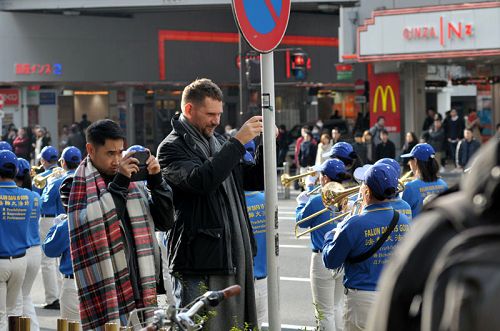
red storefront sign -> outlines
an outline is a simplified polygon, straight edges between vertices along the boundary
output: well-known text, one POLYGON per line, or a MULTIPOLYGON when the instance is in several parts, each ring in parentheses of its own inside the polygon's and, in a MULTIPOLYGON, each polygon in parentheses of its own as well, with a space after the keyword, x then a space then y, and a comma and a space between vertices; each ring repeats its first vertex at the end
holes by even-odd
POLYGON ((17 106, 19 103, 19 91, 16 89, 0 89, 0 94, 3 95, 4 101, 4 106, 17 106))
POLYGON ((383 74, 373 74, 369 76, 370 86, 370 126, 372 126, 376 123, 378 116, 383 116, 385 119, 385 127, 388 132, 396 133, 400 133, 400 85, 399 74, 395 73, 385 73, 383 74))

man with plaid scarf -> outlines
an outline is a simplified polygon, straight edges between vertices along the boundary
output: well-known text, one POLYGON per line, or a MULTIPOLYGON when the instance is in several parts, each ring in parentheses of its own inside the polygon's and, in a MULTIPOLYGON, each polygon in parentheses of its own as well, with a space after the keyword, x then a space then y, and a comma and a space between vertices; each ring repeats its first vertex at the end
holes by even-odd
POLYGON ((114 322, 126 326, 128 314, 136 308, 156 306, 156 278, 159 274, 159 250, 154 235, 155 228, 161 231, 168 231, 172 225, 173 217, 172 191, 161 177, 159 164, 155 156, 150 156, 146 162, 148 174, 147 182, 131 182, 131 176, 139 171, 139 162, 134 156, 134 152, 129 152, 122 156, 125 136, 118 124, 110 120, 100 120, 87 127, 87 157, 80 165, 76 171, 70 194, 68 211, 71 254, 80 303, 80 313, 83 330, 103 330, 105 323, 114 322))

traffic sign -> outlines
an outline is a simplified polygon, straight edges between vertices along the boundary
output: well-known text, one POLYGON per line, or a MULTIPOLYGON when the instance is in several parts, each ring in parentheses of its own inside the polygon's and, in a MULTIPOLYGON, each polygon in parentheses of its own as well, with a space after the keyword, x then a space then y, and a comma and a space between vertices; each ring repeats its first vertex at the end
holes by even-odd
POLYGON ((268 53, 278 46, 284 36, 288 23, 290 12, 291 0, 232 0, 233 13, 237 24, 242 34, 251 47, 255 50, 261 53, 268 53))

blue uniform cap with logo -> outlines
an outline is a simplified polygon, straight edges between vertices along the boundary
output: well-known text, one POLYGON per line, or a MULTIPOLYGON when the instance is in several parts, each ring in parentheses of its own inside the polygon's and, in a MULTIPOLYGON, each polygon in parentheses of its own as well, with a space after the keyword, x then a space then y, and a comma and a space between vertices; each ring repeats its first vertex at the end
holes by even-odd
POLYGON ((6 174, 10 174, 14 176, 16 175, 18 168, 18 160, 16 156, 13 152, 5 150, 1 150, 0 153, 0 170, 6 173, 6 174))
POLYGON ((314 170, 322 173, 332 180, 342 179, 338 177, 341 174, 345 174, 346 171, 344 163, 341 160, 337 159, 329 159, 325 161, 321 164, 321 165, 313 167, 314 170))
POLYGON ((18 171, 15 177, 22 178, 27 174, 30 172, 30 165, 28 161, 26 159, 22 158, 18 158, 18 171))
POLYGON ((371 166, 364 174, 363 178, 361 178, 364 182, 377 197, 386 199, 391 198, 396 194, 398 186, 398 177, 396 170, 392 166, 385 164, 379 163, 371 166))
POLYGON ((395 160, 391 158, 383 158, 374 163, 377 164, 385 164, 391 166, 396 171, 398 178, 400 177, 401 173, 401 168, 399 163, 395 160))
POLYGON ((253 163, 256 161, 254 160, 255 150, 256 148, 254 140, 251 140, 244 145, 246 152, 244 156, 243 157, 244 161, 251 163, 253 163))
POLYGON ((58 151, 52 146, 47 146, 43 148, 41 152, 41 158, 49 162, 58 160, 58 151))
POLYGON ((332 146, 332 147, 330 151, 322 155, 323 157, 338 158, 353 160, 353 153, 354 151, 352 145, 348 143, 344 142, 339 142, 332 146))
POLYGON ((73 146, 69 146, 64 149, 61 155, 61 158, 65 160, 67 162, 80 163, 82 159, 82 157, 81 153, 79 149, 73 146))
POLYGON ((12 152, 13 151, 12 147, 8 142, 4 141, 0 141, 0 150, 7 150, 12 152))
POLYGON ((435 152, 435 151, 432 146, 426 143, 420 143, 413 147, 413 149, 409 152, 411 153, 401 155, 401 158, 415 158, 418 160, 423 161, 427 161, 431 158, 434 158, 435 152))

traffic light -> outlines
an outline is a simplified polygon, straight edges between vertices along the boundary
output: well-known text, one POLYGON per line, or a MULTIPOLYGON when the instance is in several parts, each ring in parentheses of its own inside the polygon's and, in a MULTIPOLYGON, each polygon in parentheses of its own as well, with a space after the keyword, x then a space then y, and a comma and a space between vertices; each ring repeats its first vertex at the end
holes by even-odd
POLYGON ((307 54, 303 52, 295 52, 291 53, 291 70, 296 80, 305 80, 307 76, 307 72, 309 60, 307 54))

